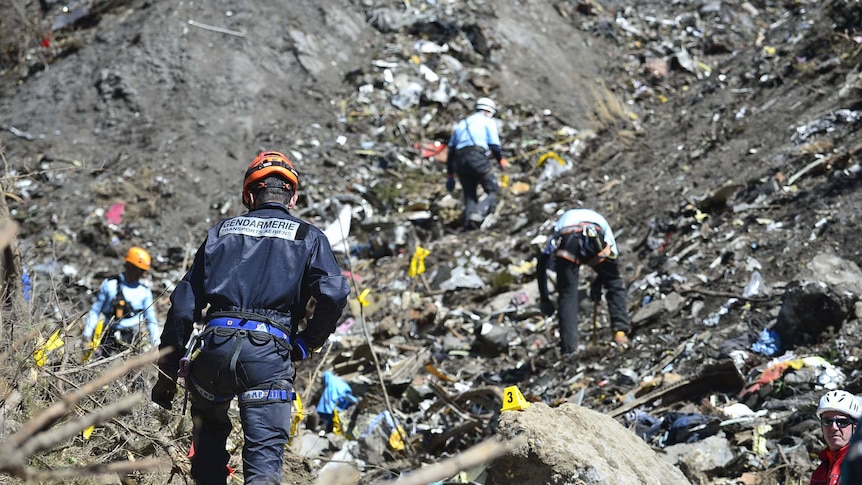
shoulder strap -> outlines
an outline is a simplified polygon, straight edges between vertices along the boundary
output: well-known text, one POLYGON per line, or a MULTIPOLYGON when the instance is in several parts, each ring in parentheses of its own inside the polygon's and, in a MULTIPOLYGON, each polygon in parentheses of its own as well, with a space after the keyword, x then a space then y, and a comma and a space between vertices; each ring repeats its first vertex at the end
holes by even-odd
POLYGON ((476 146, 477 144, 470 130, 470 124, 469 120, 470 118, 469 117, 465 119, 465 130, 466 132, 473 144, 473 146, 476 146))
POLYGON ((308 234, 310 229, 310 224, 303 221, 299 221, 300 226, 296 234, 296 240, 304 240, 308 234))
POLYGON ((114 304, 121 299, 125 300, 125 298, 122 292, 122 287, 121 280, 120 276, 114 276, 108 279, 108 281, 114 281, 116 285, 116 289, 114 298, 113 302, 114 304))
POLYGON ((116 294, 112 306, 112 313, 116 320, 133 317, 140 313, 143 310, 134 309, 126 298, 122 290, 122 284, 120 276, 114 276, 108 280, 112 280, 116 281, 116 294))

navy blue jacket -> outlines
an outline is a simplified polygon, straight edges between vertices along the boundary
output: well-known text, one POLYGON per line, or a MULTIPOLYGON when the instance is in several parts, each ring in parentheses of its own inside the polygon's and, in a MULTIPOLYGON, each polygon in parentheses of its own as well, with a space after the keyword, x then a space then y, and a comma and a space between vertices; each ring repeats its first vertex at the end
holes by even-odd
POLYGON ((266 202, 245 214, 221 221, 210 229, 206 239, 197 252, 192 266, 171 294, 171 305, 161 339, 160 350, 172 346, 174 351, 160 359, 161 370, 174 377, 195 322, 201 322, 202 312, 209 304, 208 314, 223 311, 239 311, 265 316, 289 330, 306 316, 306 305, 311 297, 317 299, 313 317, 299 334, 311 348, 321 347, 337 325, 349 293, 349 287, 336 261, 327 238, 318 228, 291 215, 284 204, 266 202))

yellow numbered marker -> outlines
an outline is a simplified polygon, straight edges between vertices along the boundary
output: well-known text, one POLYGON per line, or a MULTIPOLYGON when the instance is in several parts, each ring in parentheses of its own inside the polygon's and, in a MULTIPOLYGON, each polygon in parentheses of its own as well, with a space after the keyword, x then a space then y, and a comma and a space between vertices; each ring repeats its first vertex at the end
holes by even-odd
POLYGON ((542 155, 537 162, 536 167, 540 167, 548 158, 552 158, 558 162, 560 166, 565 166, 565 161, 559 155, 552 151, 549 151, 542 155))
POLYGON ((88 348, 84 352, 82 358, 82 362, 85 362, 91 358, 94 351, 100 344, 103 335, 104 327, 104 316, 98 320, 94 333, 93 338, 88 348))
POLYGON ((396 429, 395 427, 390 434, 389 440, 389 444, 391 448, 397 451, 402 451, 405 447, 404 440, 403 442, 402 436, 406 436, 406 432, 403 427, 399 424, 396 429))
POLYGON ((368 295, 371 293, 371 289, 366 288, 358 295, 357 299, 362 306, 367 306, 371 303, 367 300, 368 295))
POLYGON ((65 341, 59 335, 61 329, 57 329, 49 338, 45 344, 34 352, 34 359, 38 367, 44 366, 47 361, 47 355, 51 352, 63 346, 65 341))
POLYGON ((293 400, 293 415, 291 421, 290 435, 288 444, 297 435, 299 423, 301 422, 304 417, 304 412, 302 402, 299 393, 295 392, 293 394, 294 399, 293 400))
POLYGON ((343 431, 342 426, 342 422, 337 408, 333 410, 333 433, 337 435, 341 435, 343 431))
POLYGON ((522 410, 527 408, 532 404, 527 401, 517 386, 509 386, 504 389, 503 398, 503 403, 501 411, 518 410, 522 410))
POLYGON ((422 247, 417 245, 416 249, 411 259, 410 268, 408 274, 409 277, 414 278, 419 275, 424 273, 426 268, 424 262, 425 258, 430 254, 430 251, 422 247))

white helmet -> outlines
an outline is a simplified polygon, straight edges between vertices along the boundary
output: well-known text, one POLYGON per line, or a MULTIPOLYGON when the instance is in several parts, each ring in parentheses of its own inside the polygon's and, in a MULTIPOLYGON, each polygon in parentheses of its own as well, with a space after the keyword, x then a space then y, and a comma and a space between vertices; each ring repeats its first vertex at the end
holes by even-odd
POLYGON ((834 390, 828 392, 821 397, 816 413, 819 418, 825 411, 836 411, 847 415, 857 421, 862 415, 862 406, 856 396, 846 391, 840 390, 834 390))
POLYGON ((475 110, 478 111, 483 110, 488 112, 493 115, 496 113, 497 109, 495 102, 491 99, 486 97, 482 97, 476 100, 475 110))

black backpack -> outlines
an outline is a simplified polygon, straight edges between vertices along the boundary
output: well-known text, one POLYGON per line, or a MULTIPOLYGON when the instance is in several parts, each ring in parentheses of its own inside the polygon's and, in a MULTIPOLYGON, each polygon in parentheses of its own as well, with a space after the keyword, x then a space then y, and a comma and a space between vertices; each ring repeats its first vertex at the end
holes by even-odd
POLYGON ((585 264, 592 267, 598 265, 610 256, 610 247, 605 240, 603 232, 600 226, 594 223, 584 223, 565 230, 560 233, 557 245, 558 249, 555 256, 579 265, 585 264))
POLYGON ((119 275, 110 279, 109 281, 116 281, 117 288, 116 295, 112 303, 112 315, 115 321, 118 321, 127 318, 133 317, 141 313, 142 310, 135 309, 129 304, 122 291, 122 285, 119 275))

